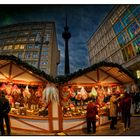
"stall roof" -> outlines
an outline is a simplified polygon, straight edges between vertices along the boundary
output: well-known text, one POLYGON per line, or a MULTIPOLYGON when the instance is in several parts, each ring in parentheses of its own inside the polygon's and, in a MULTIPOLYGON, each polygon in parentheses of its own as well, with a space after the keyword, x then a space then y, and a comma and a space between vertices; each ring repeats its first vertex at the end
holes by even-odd
POLYGON ((0 82, 12 82, 22 84, 20 83, 26 84, 37 85, 43 83, 41 82, 45 82, 46 83, 47 81, 52 82, 54 82, 54 78, 49 75, 48 75, 44 72, 34 67, 23 61, 22 61, 18 58, 12 55, 0 55, 0 82))
POLYGON ((66 76, 58 76, 57 78, 59 82, 60 83, 65 84, 63 83, 78 84, 92 84, 103 83, 107 83, 112 84, 110 83, 121 84, 125 84, 133 82, 136 82, 137 79, 136 78, 130 71, 124 68, 120 65, 116 63, 102 61, 87 68, 78 70, 78 71, 66 76))

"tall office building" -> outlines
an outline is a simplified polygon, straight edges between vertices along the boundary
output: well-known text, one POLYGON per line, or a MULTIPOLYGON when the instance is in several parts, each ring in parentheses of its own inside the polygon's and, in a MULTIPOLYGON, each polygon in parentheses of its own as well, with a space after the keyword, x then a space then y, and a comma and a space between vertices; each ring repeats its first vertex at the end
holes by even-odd
POLYGON ((5 26, 4 27, 0 27, 0 54, 5 55, 14 55, 24 61, 36 67, 53 76, 56 76, 57 72, 57 65, 59 64, 60 60, 60 53, 57 46, 56 32, 55 27, 55 23, 53 22, 33 22, 29 23, 23 23, 5 26))
POLYGON ((131 70, 136 74, 139 79, 140 77, 140 5, 115 5, 107 16, 97 29, 93 35, 92 35, 88 41, 88 48, 90 64, 92 65, 93 64, 103 60, 111 62, 115 62, 131 70))

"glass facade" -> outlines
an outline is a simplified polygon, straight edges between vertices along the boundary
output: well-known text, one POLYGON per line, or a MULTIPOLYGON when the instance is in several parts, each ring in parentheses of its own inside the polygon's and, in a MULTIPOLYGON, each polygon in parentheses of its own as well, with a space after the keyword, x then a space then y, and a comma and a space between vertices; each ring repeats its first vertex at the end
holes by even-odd
POLYGON ((140 55, 140 37, 136 38, 133 42, 133 45, 136 51, 137 56, 139 53, 140 55))
POLYGON ((118 41, 121 47, 122 47, 127 44, 130 39, 129 38, 126 32, 126 31, 122 32, 118 37, 118 41))
POLYGON ((135 6, 131 6, 129 10, 130 10, 135 17, 137 17, 140 13, 140 5, 133 5, 135 6))
POLYGON ((132 40, 140 31, 140 29, 138 24, 135 20, 128 28, 129 29, 127 29, 129 34, 132 40))
POLYGON ((118 42, 121 48, 123 48, 122 51, 123 56, 125 61, 129 61, 130 60, 135 56, 139 54, 140 54, 140 50, 139 45, 140 40, 139 37, 132 42, 133 39, 140 33, 140 6, 138 5, 131 5, 122 15, 116 23, 114 23, 113 28, 115 33, 117 37, 118 42), (128 42, 129 44, 128 46, 128 42))
POLYGON ((123 26, 121 22, 119 21, 116 23, 115 24, 113 27, 114 31, 115 31, 116 35, 120 33, 123 29, 123 26))
POLYGON ((121 20, 122 20, 122 21, 125 27, 126 26, 129 24, 130 24, 130 23, 133 19, 134 18, 132 14, 127 10, 124 14, 121 20))

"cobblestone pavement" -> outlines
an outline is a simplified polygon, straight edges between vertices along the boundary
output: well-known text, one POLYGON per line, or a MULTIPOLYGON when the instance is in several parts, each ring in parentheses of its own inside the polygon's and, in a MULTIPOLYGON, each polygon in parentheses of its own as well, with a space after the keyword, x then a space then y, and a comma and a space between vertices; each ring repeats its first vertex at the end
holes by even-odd
POLYGON ((10 135, 15 136, 19 135, 22 136, 30 136, 28 135, 34 136, 38 135, 47 136, 64 136, 62 135, 67 136, 140 136, 140 117, 132 117, 131 120, 131 128, 128 130, 124 132, 123 129, 123 124, 119 121, 117 125, 117 129, 115 130, 110 130, 110 128, 109 124, 97 127, 96 132, 95 134, 87 134, 85 130, 78 131, 74 131, 65 133, 61 132, 63 133, 39 133, 23 131, 12 130, 12 134, 10 135))

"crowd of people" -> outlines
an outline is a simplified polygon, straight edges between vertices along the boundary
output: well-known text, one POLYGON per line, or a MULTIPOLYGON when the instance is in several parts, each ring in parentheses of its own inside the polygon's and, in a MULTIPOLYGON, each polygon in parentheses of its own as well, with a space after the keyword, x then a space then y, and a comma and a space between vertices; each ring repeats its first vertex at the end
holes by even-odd
MULTIPOLYGON (((110 129, 112 130, 116 130, 117 120, 119 112, 121 113, 121 120, 123 124, 123 130, 125 131, 130 129, 131 121, 131 105, 133 105, 135 106, 134 113, 138 113, 135 111, 138 111, 138 105, 140 101, 140 93, 138 92, 139 90, 134 94, 135 93, 128 93, 125 89, 122 94, 118 94, 114 88, 114 92, 113 90, 112 93, 109 98, 110 104, 109 113, 109 117, 111 121, 110 122, 110 129)), ((87 121, 87 133, 90 133, 92 128, 94 134, 96 131, 96 124, 98 113, 98 109, 95 102, 97 101, 90 99, 87 108, 87 113, 86 117, 87 121), (91 126, 92 124, 92 127, 91 126)))

